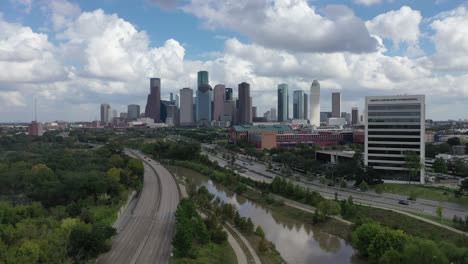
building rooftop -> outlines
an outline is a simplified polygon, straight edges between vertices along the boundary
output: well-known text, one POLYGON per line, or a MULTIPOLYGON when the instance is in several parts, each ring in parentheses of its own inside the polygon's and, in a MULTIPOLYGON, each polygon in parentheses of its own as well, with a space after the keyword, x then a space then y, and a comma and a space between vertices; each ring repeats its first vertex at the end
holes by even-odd
POLYGON ((250 125, 237 125, 239 126, 234 126, 233 129, 238 132, 251 131, 293 131, 293 129, 288 125, 258 125, 254 126, 250 125))

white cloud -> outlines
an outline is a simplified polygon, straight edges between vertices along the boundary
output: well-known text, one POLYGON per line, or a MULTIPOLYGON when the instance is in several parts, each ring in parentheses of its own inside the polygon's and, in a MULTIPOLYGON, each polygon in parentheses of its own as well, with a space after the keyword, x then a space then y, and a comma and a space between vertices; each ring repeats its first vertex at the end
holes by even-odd
POLYGON ((432 67, 436 69, 449 70, 468 70, 468 8, 463 6, 462 6, 454 10, 440 14, 436 18, 429 26, 435 31, 435 35, 432 38, 436 47, 436 54, 431 59, 432 67))
POLYGON ((19 24, 9 23, 0 18, 0 84, 11 82, 44 82, 57 80, 66 78, 66 71, 56 57, 54 46, 48 40, 47 35, 33 32, 31 28, 23 26, 19 24))
POLYGON ((368 6, 378 4, 382 3, 381 2, 381 0, 353 0, 354 3, 359 4, 365 5, 368 6))
POLYGON ((271 1, 253 0, 226 1, 210 0, 192 0, 190 4, 182 8, 186 11, 201 19, 205 28, 225 28, 237 31, 248 36, 255 42, 264 46, 272 48, 308 52, 333 52, 346 51, 359 53, 375 51, 378 47, 376 39, 370 36, 363 22, 353 14, 352 10, 344 6, 331 6, 324 8, 321 15, 314 6, 310 6, 307 0, 277 0, 271 1))
POLYGON ((51 14, 51 19, 54 30, 58 31, 64 28, 74 19, 80 14, 81 10, 78 5, 73 3, 66 0, 48 0, 48 6, 50 10, 51 14))
MULTIPOLYGON (((114 14, 107 14, 100 9, 90 12, 83 12, 68 21, 56 34, 57 44, 51 44, 46 35, 35 32, 29 27, 0 20, 0 104, 9 99, 15 107, 0 107, 0 114, 16 119, 30 114, 31 98, 38 97, 42 105, 41 116, 51 119, 88 120, 96 117, 101 102, 108 102, 119 111, 124 111, 126 104, 133 103, 144 105, 149 88, 148 77, 158 77, 162 78, 162 97, 166 98, 169 92, 175 92, 191 83, 194 89, 197 70, 209 70, 211 84, 223 83, 237 91, 237 85, 244 80, 251 83, 252 94, 259 113, 276 105, 276 88, 278 83, 288 82, 291 90, 300 89, 308 90, 313 79, 320 79, 323 89, 322 105, 325 112, 330 106, 330 91, 340 90, 343 94, 343 109, 348 111, 352 106, 362 104, 364 95, 406 93, 427 93, 429 117, 435 118, 450 117, 461 117, 463 106, 468 97, 468 74, 464 72, 458 74, 434 72, 432 67, 436 60, 431 57, 414 58, 403 56, 387 56, 380 36, 375 37, 377 49, 373 52, 361 53, 339 52, 309 52, 298 49, 279 48, 275 45, 264 45, 258 42, 244 43, 234 38, 226 39, 224 50, 212 52, 210 57, 202 61, 185 59, 185 49, 177 40, 169 39, 160 47, 152 45, 146 32, 138 29, 131 23, 114 14), (458 107, 447 112, 454 105, 458 107)), ((445 50, 454 50, 461 56, 468 54, 463 44, 450 39, 457 37, 463 39, 463 23, 466 10, 458 10, 437 17, 431 25, 435 31, 434 39, 439 56, 445 50)), ((337 5, 322 9, 325 18, 331 21, 354 16, 349 9, 337 5)), ((268 11, 283 17, 278 20, 292 19, 295 26, 305 20, 300 15, 286 18, 301 1, 293 2, 291 7, 278 6, 268 11)), ((271 14, 264 13, 260 27, 265 25, 271 14)), ((312 9, 307 9, 302 11, 306 13, 312 9)))
POLYGON ((414 44, 418 42, 420 35, 420 31, 419 26, 421 22, 422 18, 420 11, 411 9, 411 7, 406 6, 402 6, 399 10, 395 10, 384 13, 377 16, 371 20, 366 22, 366 25, 370 32, 384 38, 392 40, 396 46, 403 42, 414 44))
POLYGON ((16 107, 25 106, 25 100, 23 96, 17 91, 0 91, 0 109, 3 109, 11 107, 16 107))

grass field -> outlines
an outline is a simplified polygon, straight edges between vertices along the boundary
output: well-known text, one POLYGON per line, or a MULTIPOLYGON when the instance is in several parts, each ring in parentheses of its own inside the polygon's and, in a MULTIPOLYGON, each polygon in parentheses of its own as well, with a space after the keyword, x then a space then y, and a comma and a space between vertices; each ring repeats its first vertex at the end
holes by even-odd
POLYGON ((397 184, 386 183, 371 187, 374 189, 379 188, 384 192, 389 193, 400 194, 405 195, 409 197, 412 192, 417 198, 421 198, 443 202, 447 202, 456 203, 468 206, 468 196, 463 196, 459 198, 455 198, 453 190, 446 188, 417 185, 397 184))
POLYGON ((171 263, 174 264, 220 264, 218 263, 227 264, 237 264, 237 259, 233 250, 229 244, 226 242, 220 245, 210 243, 202 247, 197 248, 194 253, 197 259, 185 258, 180 259, 176 258, 171 258, 171 263))

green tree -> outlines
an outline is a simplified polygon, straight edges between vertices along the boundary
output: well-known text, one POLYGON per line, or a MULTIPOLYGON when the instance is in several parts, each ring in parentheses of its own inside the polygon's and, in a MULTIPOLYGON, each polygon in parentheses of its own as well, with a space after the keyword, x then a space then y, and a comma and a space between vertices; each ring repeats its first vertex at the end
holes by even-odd
POLYGON ((441 158, 436 158, 433 165, 434 172, 439 173, 445 173, 445 175, 448 171, 447 164, 445 160, 441 158))
POLYGON ((368 184, 364 181, 363 181, 359 184, 359 188, 360 190, 365 192, 366 191, 369 189, 368 184))
POLYGON ((440 220, 442 224, 443 209, 440 205, 439 207, 437 207, 436 212, 437 216, 441 219, 440 220))
POLYGON ((106 174, 112 181, 116 182, 120 182, 120 179, 121 169, 115 168, 116 167, 109 169, 106 174))
POLYGON ((118 154, 113 154, 110 159, 110 162, 112 166, 118 168, 122 168, 124 165, 124 159, 118 154))
POLYGON ((402 251, 406 242, 408 241, 409 237, 403 231, 399 230, 392 230, 388 228, 383 228, 371 241, 368 250, 370 260, 377 262, 384 253, 388 250, 392 249, 398 252, 402 251))
POLYGON ((378 235, 377 234, 381 232, 383 228, 380 224, 374 222, 370 222, 362 225, 357 228, 352 234, 352 244, 358 249, 359 253, 365 257, 369 256, 369 247, 374 238, 378 235))
POLYGON ((401 263, 402 261, 402 255, 397 251, 392 248, 393 249, 388 250, 381 256, 379 260, 379 264, 392 264, 401 263))
POLYGON ((265 233, 263 229, 259 224, 256 229, 255 233, 261 237, 261 238, 265 238, 265 233))
POLYGON ((317 206, 317 208, 322 218, 327 218, 331 216, 337 215, 339 214, 341 210, 340 206, 337 202, 330 200, 323 200, 325 201, 321 201, 317 206))
POLYGON ((404 248, 402 255, 403 259, 403 263, 414 263, 437 264, 442 264, 449 263, 448 259, 440 249, 436 243, 432 241, 424 239, 415 238, 407 243, 404 248))
POLYGON ((134 173, 139 176, 143 176, 144 170, 143 162, 139 159, 131 158, 128 162, 128 168, 134 172, 132 173, 134 173))
POLYGON ((409 183, 417 177, 422 167, 422 166, 419 155, 412 151, 407 151, 405 154, 405 166, 408 170, 408 177, 409 175, 408 181, 409 183))
POLYGON ((454 146, 459 145, 461 144, 460 139, 461 138, 456 137, 452 137, 448 139, 447 142, 450 146, 454 146))

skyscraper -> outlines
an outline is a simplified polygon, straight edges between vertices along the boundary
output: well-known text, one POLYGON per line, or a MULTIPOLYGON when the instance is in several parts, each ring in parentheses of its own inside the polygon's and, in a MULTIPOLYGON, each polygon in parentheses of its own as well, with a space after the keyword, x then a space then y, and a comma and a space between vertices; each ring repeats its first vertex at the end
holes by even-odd
POLYGON ((180 98, 179 94, 175 94, 175 106, 178 108, 180 108, 180 98))
POLYGON ((111 108, 109 104, 101 104, 100 110, 101 122, 102 123, 109 123, 109 109, 111 108))
POLYGON ((128 111, 127 109, 128 115, 128 120, 131 121, 138 119, 140 116, 140 106, 135 104, 130 104, 132 105, 128 105, 128 111))
POLYGON ((180 90, 180 125, 182 126, 193 125, 193 90, 189 88, 184 88, 180 90))
POLYGON ((340 117, 341 105, 341 93, 337 92, 333 92, 335 93, 332 93, 332 118, 338 118, 340 117))
POLYGON ((320 85, 318 81, 314 80, 310 88, 310 122, 311 126, 319 127, 320 125, 320 85))
POLYGON ((209 76, 207 71, 199 71, 198 74, 198 79, 197 81, 198 85, 196 103, 196 117, 197 123, 203 125, 208 126, 211 122, 212 112, 211 101, 212 93, 212 89, 209 83, 209 76))
POLYGON ((356 107, 352 107, 352 119, 351 124, 353 125, 357 125, 359 121, 359 117, 358 108, 356 107))
POLYGON ((224 110, 225 92, 226 94, 225 88, 226 90, 225 85, 219 84, 215 86, 214 91, 214 110, 213 108, 214 114, 214 120, 218 121, 222 120, 222 118, 224 114, 224 110))
POLYGON ((302 90, 298 90, 293 92, 293 118, 296 119, 304 119, 304 93, 302 90))
POLYGON ((243 82, 238 85, 239 107, 239 124, 243 125, 244 124, 250 124, 252 121, 252 115, 251 113, 252 109, 251 105, 250 88, 250 84, 245 82, 243 82))
POLYGON ((160 123, 161 121, 161 83, 160 78, 151 78, 150 81, 150 94, 148 95, 147 102, 145 110, 145 117, 148 117, 153 119, 155 123, 160 123))
POLYGON ((278 85, 278 121, 280 122, 284 122, 288 120, 289 116, 289 101, 288 84, 283 83, 283 84, 278 85))
POLYGON ((277 113, 276 108, 271 108, 270 110, 271 120, 269 121, 277 121, 277 113))
POLYGON ((225 101, 232 101, 233 99, 233 88, 225 88, 225 101))
POLYGON ((384 181, 414 182, 424 183, 425 141, 425 95, 398 95, 396 96, 368 96, 365 98, 366 106, 364 115, 365 127, 365 141, 364 164, 371 167, 377 171, 384 181), (422 164, 419 174, 411 176, 409 169, 405 166, 406 161, 407 152, 411 152, 418 157, 419 164, 422 164))
POLYGON ((307 120, 308 118, 309 109, 308 104, 309 106, 309 101, 308 94, 306 93, 304 93, 304 101, 303 99, 304 103, 303 114, 303 119, 307 120))
POLYGON ((252 119, 256 118, 257 116, 257 107, 256 106, 252 106, 252 119))

